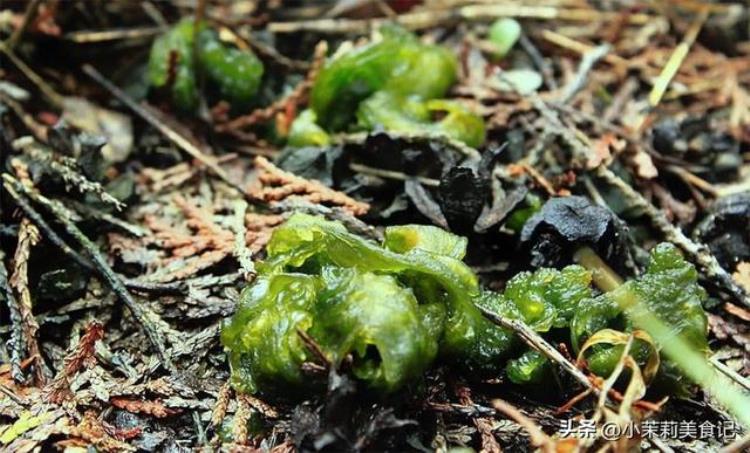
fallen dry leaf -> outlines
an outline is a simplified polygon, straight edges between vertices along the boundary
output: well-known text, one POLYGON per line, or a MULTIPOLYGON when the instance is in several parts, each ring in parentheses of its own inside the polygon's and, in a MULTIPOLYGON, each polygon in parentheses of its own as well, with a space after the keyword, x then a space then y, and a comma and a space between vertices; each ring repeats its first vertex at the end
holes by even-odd
POLYGON ((638 176, 644 179, 652 179, 658 176, 658 171, 653 162, 650 156, 644 151, 639 150, 632 156, 631 161, 635 167, 638 176))
POLYGON ((746 290, 744 291, 750 292, 750 263, 746 262, 740 262, 737 266, 735 271, 732 276, 736 283, 741 286, 746 290))
POLYGON ((594 153, 589 157, 586 164, 588 169, 592 169, 597 167, 603 163, 608 163, 611 161, 613 154, 617 154, 621 152, 625 149, 626 143, 624 140, 618 139, 616 135, 611 133, 606 133, 593 143, 593 149, 594 153))

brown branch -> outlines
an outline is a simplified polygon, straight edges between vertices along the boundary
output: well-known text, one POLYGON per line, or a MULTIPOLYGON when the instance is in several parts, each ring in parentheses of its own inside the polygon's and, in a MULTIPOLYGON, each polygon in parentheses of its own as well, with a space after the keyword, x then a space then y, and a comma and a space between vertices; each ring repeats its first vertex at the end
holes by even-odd
POLYGON ((33 70, 10 49, 2 42, 0 42, 0 52, 4 53, 8 58, 39 90, 47 99, 47 100, 57 108, 62 109, 64 104, 65 98, 57 92, 40 76, 33 70))
POLYGON ((85 64, 82 70, 98 83, 108 90, 114 96, 165 136, 176 145, 203 164, 214 173, 222 180, 230 186, 242 192, 235 182, 231 181, 226 173, 218 164, 215 157, 207 155, 196 145, 170 127, 158 118, 158 113, 151 108, 137 103, 123 91, 107 79, 101 74, 91 65, 85 64))
POLYGON ((91 363, 94 356, 94 350, 96 342, 102 339, 104 334, 104 326, 99 322, 94 320, 86 327, 86 331, 80 338, 76 347, 64 358, 64 367, 58 374, 45 390, 45 397, 48 402, 59 404, 71 396, 69 386, 70 380, 81 368, 91 363))
POLYGON ((11 52, 18 43, 30 24, 35 19, 41 0, 30 0, 28 3, 21 22, 8 39, 6 45, 11 52))
POLYGON ((535 447, 540 448, 543 453, 553 453, 557 451, 556 445, 555 441, 548 436, 530 419, 519 410, 510 404, 500 399, 492 400, 493 408, 501 412, 520 425, 528 432, 531 444, 535 447))
POLYGON ((161 401, 156 400, 152 401, 146 400, 138 400, 121 397, 111 397, 110 402, 113 406, 132 413, 140 413, 150 415, 159 418, 165 418, 172 415, 178 414, 182 411, 179 409, 174 409, 166 407, 161 401))
POLYGON ((14 99, 3 92, 0 92, 0 101, 4 104, 11 108, 16 115, 33 135, 38 141, 47 141, 48 128, 36 120, 30 113, 26 112, 21 104, 14 99))
POLYGON ((34 316, 33 311, 31 295, 28 285, 28 264, 31 248, 39 242, 40 238, 39 231, 25 216, 21 222, 18 237, 18 242, 14 257, 14 270, 9 280, 10 285, 15 289, 18 296, 17 305, 21 318, 26 346, 28 352, 34 363, 34 380, 37 387, 45 384, 47 377, 47 369, 40 351, 37 339, 39 326, 34 316))
POLYGON ((219 430, 226 416, 228 407, 233 391, 229 382, 225 382, 220 389, 212 412, 211 421, 211 425, 215 430, 219 430))
MULTIPOLYGON (((599 20, 611 21, 620 17, 618 12, 603 12, 590 8, 561 8, 554 6, 543 6, 504 4, 482 4, 480 5, 469 5, 453 9, 417 11, 398 15, 394 21, 409 29, 416 30, 457 22, 486 21, 504 17, 530 18, 544 20, 562 20, 588 23, 599 20)), ((338 33, 363 33, 369 30, 376 29, 387 23, 394 22, 393 18, 356 19, 324 18, 294 22, 272 22, 268 24, 268 31, 275 33, 293 33, 303 31, 312 31, 331 34, 338 33)), ((645 24, 654 18, 646 14, 631 14, 626 18, 630 24, 645 24)))
POLYGON ((248 191, 251 196, 267 202, 278 201, 293 197, 303 198, 312 203, 323 203, 341 207, 353 215, 357 216, 365 214, 369 209, 369 204, 357 201, 345 194, 331 189, 317 181, 306 179, 280 169, 274 165, 264 157, 257 156, 254 163, 260 172, 258 180, 261 185, 248 191))
POLYGON ((298 327, 296 330, 298 335, 304 344, 307 349, 314 355, 317 361, 316 363, 324 367, 325 370, 331 369, 332 363, 329 357, 325 353, 320 346, 308 333, 298 327))
MULTIPOLYGON (((472 420, 481 438, 481 448, 480 453, 501 453, 502 449, 499 444, 492 431, 492 424, 489 418, 483 417, 472 417, 472 420)), ((465 386, 457 385, 454 390, 459 399, 460 403, 465 406, 474 406, 474 402, 471 397, 471 389, 465 386)))

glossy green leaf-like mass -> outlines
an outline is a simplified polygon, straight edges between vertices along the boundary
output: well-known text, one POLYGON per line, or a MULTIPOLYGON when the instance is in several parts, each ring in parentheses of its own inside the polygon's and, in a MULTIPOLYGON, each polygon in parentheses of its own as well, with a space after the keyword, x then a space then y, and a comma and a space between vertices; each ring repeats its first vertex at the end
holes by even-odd
POLYGON ((540 383, 542 382, 550 366, 549 360, 541 353, 535 350, 528 350, 518 358, 508 361, 505 371, 510 381, 517 384, 540 383))
POLYGON ((151 85, 157 88, 162 88, 171 83, 170 90, 172 101, 181 111, 192 111, 198 106, 199 96, 195 74, 196 66, 192 48, 194 29, 192 20, 183 20, 156 39, 151 48, 148 67, 148 75, 151 85), (169 76, 171 68, 174 72, 173 76, 169 76))
POLYGON ((367 129, 374 129, 380 126, 389 131, 409 133, 430 133, 444 135, 463 142, 470 146, 477 147, 485 141, 485 130, 484 121, 465 107, 459 102, 441 99, 435 99, 423 101, 416 97, 405 97, 385 91, 380 91, 361 103, 357 112, 358 124, 367 129), (432 121, 439 114, 443 115, 441 119, 432 121))
POLYGON ((276 230, 267 246, 268 260, 258 264, 259 279, 242 293, 239 310, 222 331, 222 342, 228 350, 235 386, 249 392, 273 392, 280 386, 303 387, 302 363, 316 359, 299 339, 298 328, 311 336, 332 363, 339 364, 348 356, 352 358, 352 373, 370 387, 388 392, 398 388, 422 374, 438 354, 476 368, 498 368, 513 342, 509 333, 485 320, 474 304, 479 303, 510 315, 513 311, 501 296, 482 292, 473 273, 460 259, 465 253, 466 240, 434 227, 409 225, 387 229, 383 247, 347 232, 341 224, 302 214, 296 214, 276 230))
MULTIPOLYGON (((698 275, 693 265, 686 261, 672 244, 663 243, 656 246, 651 252, 649 264, 644 275, 627 282, 611 292, 582 302, 576 312, 571 325, 571 339, 574 349, 578 350, 585 340, 599 330, 609 327, 627 331, 640 327, 636 321, 642 316, 657 316, 671 327, 672 335, 681 337, 697 351, 704 353, 709 351, 707 339, 708 325, 702 302, 706 297, 706 292, 697 282, 698 275), (623 294, 632 294, 639 302, 630 307, 622 307, 615 302, 623 294)), ((620 357, 609 348, 594 348, 587 360, 594 373, 605 375, 611 373, 620 357)), ((656 380, 675 393, 685 393, 687 382, 674 365, 667 360, 663 360, 656 380)), ((635 344, 634 357, 644 359, 649 355, 644 345, 635 344)))
POLYGON ((492 23, 489 30, 488 37, 489 41, 494 45, 495 49, 496 57, 501 58, 505 56, 512 48, 521 36, 522 30, 520 23, 512 18, 501 18, 492 23))
POLYGON ((248 105, 257 92, 263 72, 263 65, 252 52, 237 49, 223 44, 214 31, 201 24, 196 27, 191 19, 184 19, 154 41, 150 52, 148 74, 151 85, 157 88, 164 88, 168 86, 172 101, 181 111, 191 112, 196 109, 199 101, 198 74, 204 74, 209 85, 217 91, 220 98, 229 102, 235 107, 244 107, 248 105), (197 45, 193 47, 197 36, 197 45))
MULTIPOLYGON (((612 292, 592 298, 588 287, 591 277, 587 271, 577 266, 569 266, 561 271, 541 269, 532 274, 522 272, 508 282, 504 295, 514 301, 528 323, 538 331, 545 331, 552 327, 569 327, 574 352, 578 352, 585 341, 600 330, 610 328, 627 332, 640 327, 633 321, 646 310, 669 324, 674 335, 682 337, 698 351, 708 352, 706 316, 701 304, 706 292, 697 283, 697 273, 692 265, 685 261, 674 246, 663 242, 652 250, 648 268, 643 275, 627 282, 612 292), (615 303, 619 294, 632 293, 642 303, 626 309, 615 303)), ((505 372, 514 383, 537 383, 550 363, 543 356, 525 354, 509 362, 505 372)), ((585 356, 589 369, 600 376, 610 376, 624 351, 622 345, 593 345, 585 356)), ((676 366, 667 360, 662 360, 655 382, 665 393, 686 394, 688 382, 676 366)), ((647 343, 636 338, 629 354, 644 366, 651 352, 647 343)))
POLYGON ((200 68, 206 76, 207 80, 218 89, 220 98, 229 102, 234 107, 247 107, 257 93, 264 70, 263 64, 252 52, 231 47, 222 43, 214 31, 206 29, 201 31, 198 37, 198 60, 200 68))
POLYGON ((394 276, 363 272, 356 269, 327 266, 320 272, 325 288, 319 293, 315 322, 310 333, 327 351, 331 351, 335 363, 339 363, 350 353, 353 358, 352 369, 355 376, 366 382, 372 387, 387 391, 394 390, 404 383, 420 376, 436 356, 438 347, 437 339, 442 328, 444 311, 434 304, 419 304, 411 290, 399 284, 394 276))
POLYGON ((581 266, 573 265, 565 268, 560 271, 554 269, 542 268, 533 273, 523 272, 516 275, 507 283, 504 296, 514 302, 528 324, 537 331, 544 332, 553 327, 564 327, 568 326, 580 302, 584 299, 591 297, 591 274, 581 266))
POLYGON ((314 146, 322 147, 330 144, 330 136, 325 130, 316 123, 316 116, 313 110, 306 109, 299 114, 292 123, 287 140, 288 145, 295 147, 314 146))
MULTIPOLYGON (((309 391, 311 386, 301 371, 304 362, 319 360, 302 340, 299 332, 304 332, 320 347, 329 362, 337 366, 347 361, 351 373, 372 388, 390 393, 422 375, 437 357, 472 371, 499 371, 503 366, 510 381, 520 384, 542 382, 550 364, 545 357, 524 347, 511 333, 484 319, 477 305, 512 319, 520 319, 540 333, 563 328, 570 329, 573 347, 576 352, 587 338, 603 328, 626 330, 638 328, 627 320, 633 316, 615 303, 616 291, 633 291, 651 311, 658 313, 698 350, 707 350, 706 318, 700 304, 705 295, 694 268, 669 244, 654 248, 647 272, 611 293, 592 298, 591 273, 579 266, 523 272, 510 279, 503 294, 481 290, 473 272, 461 261, 466 251, 467 240, 432 226, 405 225, 387 228, 382 246, 348 232, 342 224, 297 213, 274 232, 267 248, 268 259, 258 264, 259 278, 242 293, 239 309, 222 331, 222 342, 228 351, 235 387, 248 392, 309 391)), ((592 371, 606 376, 618 361, 622 346, 594 345, 586 357, 592 371)), ((663 362, 657 377, 680 392, 682 376, 669 362, 663 362)), ((647 345, 637 341, 631 353, 640 362, 650 355, 647 345)))
POLYGON ((325 221, 315 217, 296 215, 282 227, 276 230, 268 246, 269 259, 258 268, 271 272, 276 272, 287 269, 302 268, 315 273, 323 263, 357 270, 395 275, 414 292, 421 304, 438 303, 445 307, 447 314, 445 329, 440 342, 442 350, 449 356, 462 357, 470 365, 485 366, 488 359, 501 357, 507 351, 509 335, 483 318, 473 302, 483 297, 475 275, 465 264, 455 257, 466 252, 464 240, 434 227, 422 226, 411 226, 386 229, 384 248, 349 233, 339 224, 325 221), (405 247, 403 238, 408 227, 412 236, 420 236, 405 247), (486 338, 480 341, 478 335, 488 331, 503 332, 492 338, 486 338), (446 245, 447 235, 453 238, 454 244, 446 245), (398 252, 386 247, 394 247, 398 252))
MULTIPOLYGON (((456 58, 444 47, 422 43, 412 34, 397 27, 383 27, 380 39, 370 44, 347 51, 336 57, 322 69, 312 89, 310 105, 323 129, 334 132, 352 128, 369 130, 383 128, 387 131, 407 133, 423 133, 445 135, 475 147, 481 145, 485 138, 484 121, 458 102, 441 99, 456 80, 457 64, 456 58)), ((308 120, 300 118, 294 123, 308 120)))
POLYGON ((341 130, 350 124, 360 102, 376 92, 383 90, 402 96, 417 96, 423 99, 431 99, 443 96, 456 79, 457 62, 454 56, 446 49, 440 46, 423 44, 413 35, 400 28, 381 28, 382 39, 369 45, 356 48, 334 59, 320 72, 311 92, 311 107, 316 113, 321 125, 330 130, 341 130))
POLYGON ((296 329, 306 331, 313 323, 312 311, 315 305, 317 292, 321 284, 318 277, 290 273, 258 277, 254 284, 243 291, 238 309, 231 322, 222 331, 221 340, 228 348, 229 359, 232 369, 233 384, 238 388, 251 393, 263 388, 273 391, 291 384, 291 388, 303 383, 299 366, 308 358, 308 353, 296 329))

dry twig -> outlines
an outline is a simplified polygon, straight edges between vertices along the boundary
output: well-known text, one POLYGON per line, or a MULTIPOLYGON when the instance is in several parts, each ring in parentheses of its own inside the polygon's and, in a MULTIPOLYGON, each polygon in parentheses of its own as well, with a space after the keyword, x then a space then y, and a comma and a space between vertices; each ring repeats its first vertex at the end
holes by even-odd
MULTIPOLYGON (((501 453, 502 449, 499 444, 492 431, 492 424, 489 418, 482 417, 473 417, 472 420, 481 437, 481 453, 501 453)), ((474 403, 471 397, 471 389, 464 386, 457 386, 455 390, 461 404, 467 406, 473 406, 474 403)))
POLYGON ((734 281, 731 276, 718 262, 707 246, 689 239, 680 229, 669 222, 664 211, 658 209, 628 184, 603 165, 596 170, 597 176, 620 191, 629 205, 643 211, 657 229, 663 233, 666 239, 679 247, 687 254, 694 263, 698 265, 708 278, 712 278, 721 283, 722 287, 738 301, 750 308, 750 299, 741 286, 734 281))
POLYGON ((592 390, 598 395, 600 390, 593 386, 589 378, 578 368, 538 334, 522 321, 514 319, 505 318, 478 305, 476 306, 486 318, 497 325, 511 330, 518 335, 526 343, 532 348, 540 352, 559 365, 585 387, 592 390))
MULTIPOLYGON (((599 20, 612 20, 618 17, 618 13, 603 12, 588 8, 561 8, 554 6, 529 6, 514 4, 483 4, 481 5, 469 5, 453 9, 419 11, 397 15, 395 21, 406 28, 414 30, 463 21, 488 21, 502 17, 530 18, 544 20, 560 20, 589 22, 599 20)), ((268 25, 268 30, 275 33, 291 33, 303 31, 313 31, 321 33, 359 33, 378 28, 385 24, 394 21, 391 18, 379 18, 358 20, 354 19, 321 19, 296 22, 273 22, 268 25)), ((633 24, 642 24, 647 22, 652 18, 645 14, 630 14, 626 19, 633 24)))
POLYGON ((369 209, 369 205, 355 200, 344 194, 328 188, 318 181, 306 179, 280 169, 262 156, 257 156, 254 163, 260 172, 258 179, 260 187, 253 188, 249 192, 252 197, 268 202, 277 201, 289 198, 302 198, 312 203, 324 203, 339 206, 356 216, 365 214, 369 209))
POLYGON ((79 340, 77 345, 66 357, 64 361, 64 367, 58 374, 45 390, 45 396, 46 400, 53 403, 59 404, 71 396, 69 386, 70 379, 84 366, 89 366, 93 360, 95 343, 103 338, 104 334, 104 326, 99 322, 95 320, 88 325, 84 334, 79 340))
POLYGON ((126 288, 120 278, 111 268, 104 257, 93 242, 71 221, 72 213, 63 205, 57 201, 49 199, 34 189, 25 186, 8 174, 3 174, 3 185, 9 193, 21 193, 48 208, 63 225, 68 233, 79 242, 81 246, 88 255, 95 267, 133 314, 135 318, 145 330, 152 344, 156 349, 166 368, 171 368, 171 362, 164 341, 162 333, 154 319, 156 315, 138 304, 126 288))
POLYGON ((11 336, 9 344, 11 348, 11 373, 14 379, 18 382, 23 381, 24 377, 21 363, 24 353, 24 336, 23 321, 18 304, 8 281, 8 274, 3 260, 4 254, 0 248, 0 288, 4 293, 4 297, 8 305, 9 315, 11 326, 11 336))
POLYGON ((698 14, 689 28, 680 44, 676 47, 653 86, 648 98, 650 107, 655 108, 661 100, 668 86, 679 69, 681 65, 698 35, 703 25, 708 18, 710 10, 704 7, 698 14))
POLYGON ((83 66, 83 71, 136 113, 170 140, 194 158, 202 163, 222 180, 230 186, 242 192, 242 190, 230 179, 226 173, 217 163, 215 157, 207 155, 197 146, 189 140, 181 135, 158 118, 159 114, 147 106, 138 104, 123 91, 108 80, 96 70, 93 66, 87 64, 83 66))
POLYGON ((41 0, 30 0, 26 6, 21 23, 13 32, 5 44, 10 51, 12 51, 23 35, 30 24, 36 16, 41 0))
POLYGON ((18 242, 14 258, 14 271, 9 280, 10 285, 15 288, 18 295, 17 306, 21 319, 27 351, 34 362, 34 379, 37 386, 41 386, 45 384, 47 376, 47 370, 38 345, 37 336, 39 326, 34 316, 28 278, 28 262, 31 248, 39 242, 40 238, 38 230, 27 218, 23 218, 19 229, 18 242))
POLYGON ((113 406, 132 413, 140 413, 150 415, 159 418, 163 418, 180 413, 180 409, 174 409, 166 407, 161 401, 153 400, 155 401, 129 399, 122 397, 110 397, 110 402, 113 406))
POLYGON ((529 434, 531 444, 535 447, 539 448, 546 453, 553 453, 557 451, 555 442, 548 436, 530 419, 519 410, 510 404, 500 399, 495 399, 492 402, 494 408, 507 416, 523 427, 529 434))

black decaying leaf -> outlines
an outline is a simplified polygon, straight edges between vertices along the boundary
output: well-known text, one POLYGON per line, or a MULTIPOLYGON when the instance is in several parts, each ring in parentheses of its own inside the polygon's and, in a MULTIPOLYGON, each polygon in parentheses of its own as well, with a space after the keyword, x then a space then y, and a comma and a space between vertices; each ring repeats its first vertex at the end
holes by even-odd
MULTIPOLYGON (((327 396, 323 402, 317 405, 310 402, 305 402, 296 406, 293 411, 290 422, 290 427, 294 443, 299 451, 362 451, 371 447, 389 437, 383 435, 383 431, 417 424, 412 420, 399 418, 392 408, 369 401, 358 393, 355 383, 347 374, 342 374, 334 368, 329 371, 327 396)), ((383 449, 378 446, 375 451, 383 449)))
POLYGON ((509 214, 525 199, 528 189, 523 186, 508 193, 501 199, 494 201, 492 207, 485 207, 478 219, 474 227, 475 232, 482 233, 486 231, 506 219, 509 214))
POLYGON ((107 167, 102 151, 103 147, 107 143, 105 138, 101 136, 82 133, 75 138, 80 148, 78 158, 78 162, 84 174, 90 179, 94 181, 102 181, 105 171, 107 167))
POLYGON ((48 300, 71 299, 79 296, 84 292, 89 278, 82 272, 80 268, 69 264, 67 267, 52 270, 41 274, 37 287, 39 298, 48 300))
POLYGON ((74 157, 83 174, 90 179, 94 181, 101 181, 108 165, 102 153, 102 149, 107 142, 105 137, 98 135, 89 134, 84 132, 76 133, 64 120, 60 120, 54 126, 49 129, 48 143, 55 151, 67 156, 74 157))
POLYGON ((417 141, 412 141, 402 138, 393 137, 384 132, 370 134, 365 141, 363 146, 355 147, 351 149, 364 164, 380 168, 384 168, 403 172, 410 175, 428 176, 433 175, 443 169, 449 168, 455 165, 457 161, 455 152, 447 148, 442 144, 433 140, 417 141))
POLYGON ((356 395, 356 384, 347 374, 341 374, 335 369, 331 367, 328 377, 328 390, 326 400, 315 409, 305 404, 296 407, 292 419, 293 438, 296 444, 301 451, 329 449, 338 450, 351 450, 351 446, 354 442, 353 424, 355 420, 358 401, 356 395))
POLYGON ((728 133, 711 128, 709 119, 704 117, 699 118, 688 118, 680 122, 670 118, 663 120, 655 125, 652 131, 652 144, 655 150, 663 154, 679 158, 692 165, 690 170, 709 181, 723 181, 735 179, 742 162, 739 142, 728 133))
POLYGON ((560 267, 570 263, 573 255, 579 247, 586 245, 591 247, 610 264, 621 270, 629 261, 626 239, 626 226, 613 212, 606 208, 594 204, 585 197, 576 196, 561 198, 553 198, 546 202, 540 211, 530 218, 525 224, 521 233, 522 246, 531 254, 531 265, 535 267, 560 267))
POLYGON ((276 165, 283 170, 294 173, 304 178, 317 180, 330 187, 334 185, 337 172, 340 171, 342 162, 342 147, 318 147, 286 148, 276 160, 276 165))
POLYGON ((380 432, 385 430, 399 428, 410 425, 417 425, 417 421, 398 418, 394 413, 393 409, 389 408, 377 408, 379 409, 372 415, 368 421, 359 431, 356 444, 354 446, 356 450, 361 450, 367 448, 376 438, 380 432))
POLYGON ((417 209, 421 213, 436 225, 448 229, 448 223, 438 203, 433 199, 431 194, 415 179, 409 179, 405 181, 404 188, 405 192, 417 209))
POLYGON ((712 252, 722 266, 728 270, 733 270, 738 263, 744 261, 750 261, 750 192, 742 192, 719 199, 712 207, 709 214, 696 228, 694 236, 709 246, 712 252))
POLYGON ((57 151, 67 155, 73 155, 74 151, 74 132, 64 120, 60 120, 48 130, 48 144, 57 151))
POLYGON ((481 213, 484 206, 490 195, 491 189, 489 179, 476 173, 472 169, 465 167, 453 167, 441 178, 438 191, 441 208, 452 230, 459 233, 472 231, 475 223, 481 213))

